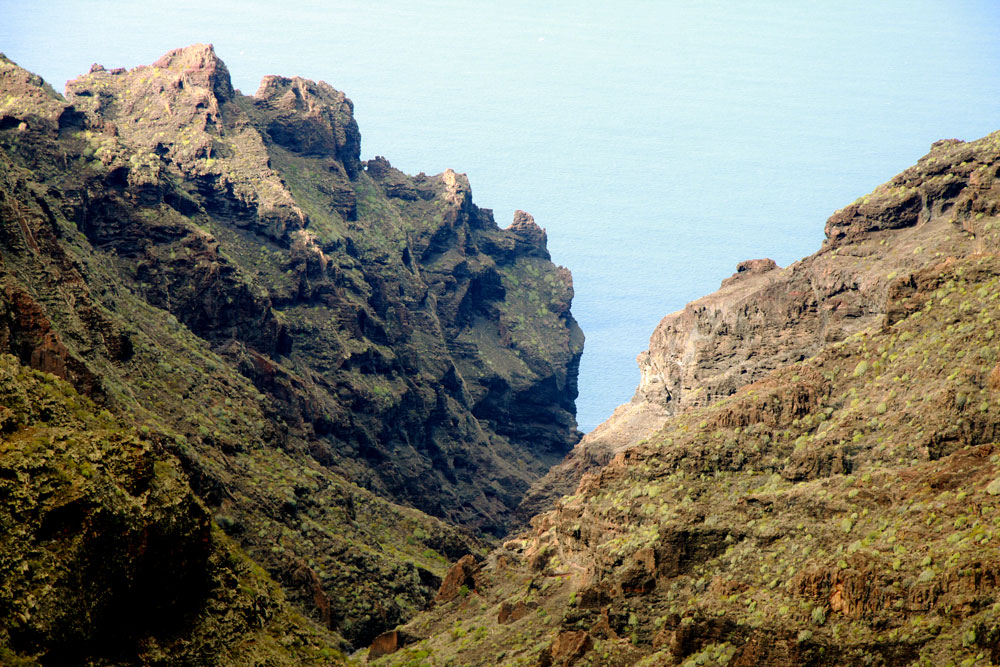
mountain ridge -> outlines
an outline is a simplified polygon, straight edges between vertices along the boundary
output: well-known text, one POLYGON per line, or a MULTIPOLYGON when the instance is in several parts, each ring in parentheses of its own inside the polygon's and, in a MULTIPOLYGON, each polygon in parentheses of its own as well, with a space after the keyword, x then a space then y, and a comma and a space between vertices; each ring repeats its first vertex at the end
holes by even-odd
MULTIPOLYGON (((968 143, 953 139, 935 142, 920 162, 868 195, 836 212, 826 223, 823 247, 816 253, 781 269, 770 260, 749 260, 738 265, 737 272, 722 282, 720 289, 663 318, 651 335, 650 348, 637 357, 641 378, 633 398, 583 440, 565 460, 532 486, 518 511, 522 517, 571 492, 584 472, 608 461, 618 451, 654 434, 669 417, 691 407, 709 404, 782 365, 810 356, 822 347, 873 325, 885 314, 891 276, 921 266, 929 254, 961 256, 973 252, 982 241, 983 216, 996 214, 992 199, 979 195, 984 179, 970 166, 950 172, 949 165, 967 164, 974 153, 968 143), (910 230, 890 248, 877 233, 890 230, 910 230), (966 240, 952 238, 957 232, 969 235, 966 240)), ((972 143, 994 142, 989 138, 972 143)))
MULTIPOLYGON (((523 490, 575 442, 576 373, 584 339, 569 310, 573 293, 570 273, 550 263, 543 230, 522 212, 506 231, 472 201, 468 178, 451 170, 435 176, 406 176, 382 158, 362 163, 351 100, 328 85, 299 78, 266 77, 256 97, 240 95, 211 45, 173 50, 150 66, 107 69, 99 65, 67 84, 67 98, 7 59, 0 60, 0 240, 0 344, 22 364, 64 379, 151 446, 154 458, 176 468, 207 522, 221 528, 227 548, 257 567, 283 620, 275 634, 305 651, 288 651, 284 659, 362 644, 412 615, 432 598, 450 560, 482 548, 506 527, 523 490)), ((55 639, 31 629, 2 639, 16 654, 45 660, 55 639)), ((195 647, 167 644, 162 656, 236 664, 220 641, 195 647)), ((224 639, 223 606, 194 606, 185 618, 214 628, 224 639)), ((85 623, 76 637, 81 656, 100 663, 103 646, 89 641, 85 623)), ((0 562, 0 583, 17 587, 23 579, 20 562, 0 562)), ((147 661, 159 654, 140 640, 125 661, 147 661)), ((208 575, 198 585, 220 585, 208 575)))

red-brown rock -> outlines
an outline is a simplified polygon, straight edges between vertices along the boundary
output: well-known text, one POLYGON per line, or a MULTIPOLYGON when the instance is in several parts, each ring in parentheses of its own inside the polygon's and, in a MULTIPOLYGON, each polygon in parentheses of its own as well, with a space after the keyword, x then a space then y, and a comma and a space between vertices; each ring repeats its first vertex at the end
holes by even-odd
POLYGON ((473 555, 467 554, 458 560, 451 568, 443 581, 435 598, 435 602, 447 602, 452 600, 466 592, 476 590, 477 586, 476 576, 482 568, 473 555))
POLYGON ((564 631, 559 633, 548 648, 541 654, 539 662, 540 667, 568 667, 574 664, 583 657, 593 646, 593 639, 586 631, 580 630, 578 631, 564 631))
POLYGON ((368 661, 372 661, 395 652, 419 639, 398 629, 383 633, 374 639, 369 649, 368 657, 368 661))

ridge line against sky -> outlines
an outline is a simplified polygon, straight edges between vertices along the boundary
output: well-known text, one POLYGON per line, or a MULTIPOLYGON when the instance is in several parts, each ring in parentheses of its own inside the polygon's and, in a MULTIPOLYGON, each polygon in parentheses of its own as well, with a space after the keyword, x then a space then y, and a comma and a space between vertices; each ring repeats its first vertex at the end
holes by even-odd
POLYGON ((552 3, 372 2, 175 2, 141 9, 119 1, 4 3, 0 51, 61 89, 65 80, 84 73, 95 60, 109 67, 148 64, 170 49, 198 42, 212 42, 243 93, 253 94, 262 75, 279 74, 325 80, 353 99, 362 136, 362 157, 384 156, 404 171, 436 173, 450 167, 469 175, 477 205, 495 209, 500 225, 508 224, 515 209, 528 210, 547 231, 553 260, 572 269, 577 292, 573 311, 588 337, 580 377, 579 419, 584 430, 591 429, 631 396, 639 376, 634 362, 660 317, 717 288, 740 260, 768 255, 784 266, 819 249, 826 217, 910 165, 940 138, 974 139, 1000 128, 1000 7, 994 2, 742 3, 735 0, 702 2, 552 3))

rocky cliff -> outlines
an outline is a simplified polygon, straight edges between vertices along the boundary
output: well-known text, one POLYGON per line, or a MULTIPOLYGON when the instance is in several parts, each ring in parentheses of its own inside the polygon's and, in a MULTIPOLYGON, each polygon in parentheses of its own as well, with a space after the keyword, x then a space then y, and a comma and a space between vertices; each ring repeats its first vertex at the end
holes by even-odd
POLYGON ((418 655, 459 664, 628 665, 829 665, 994 664, 1000 661, 1000 561, 997 557, 1000 483, 1000 369, 995 331, 1000 311, 1000 132, 974 142, 939 141, 917 165, 830 217, 821 251, 782 270, 766 259, 744 263, 719 291, 662 320, 639 362, 644 376, 633 401, 578 445, 568 459, 534 488, 537 506, 568 488, 552 509, 533 516, 530 527, 484 559, 461 562, 452 569, 466 584, 400 630, 417 640, 375 664, 404 664, 418 655))
MULTIPOLYGON (((503 533, 527 487, 575 444, 576 373, 584 339, 569 310, 574 290, 569 272, 550 263, 544 231, 523 211, 506 230, 472 201, 469 183, 461 173, 407 176, 382 159, 360 160, 360 136, 350 100, 324 82, 268 76, 253 97, 233 89, 227 69, 209 45, 172 51, 152 65, 128 70, 97 66, 68 84, 65 97, 3 57, 0 63, 0 348, 21 364, 65 381, 137 438, 153 459, 175 467, 204 537, 212 519, 229 546, 263 567, 253 576, 276 583, 320 644, 361 643, 410 616, 432 597, 450 559, 482 548, 481 539, 503 533)), ((56 640, 33 626, 30 613, 11 650, 48 660, 56 640)), ((185 617, 209 619, 219 583, 206 575, 185 617)), ((0 583, 12 590, 27 585, 21 563, 3 561, 0 583)), ((56 468, 87 454, 67 447, 50 454, 56 468)), ((99 632, 82 611, 78 636, 99 632)), ((72 515, 90 527, 88 510, 72 515)), ((163 659, 181 659, 171 644, 163 659)), ((141 654, 145 630, 135 631, 141 654)), ((126 601, 115 618, 131 613, 126 601)))
POLYGON ((890 286, 895 279, 940 258, 982 252, 992 244, 993 227, 986 226, 995 214, 1000 188, 994 168, 993 138, 971 143, 949 140, 936 142, 919 163, 832 216, 826 224, 826 237, 819 252, 782 269, 769 259, 743 261, 717 291, 662 319, 650 338, 649 349, 637 357, 641 379, 633 399, 580 442, 568 458, 535 484, 522 503, 521 514, 524 519, 548 507, 558 496, 571 493, 584 473, 606 463, 619 451, 653 435, 671 415, 720 400, 778 368, 811 357, 826 346, 878 324, 888 311, 890 286))
POLYGON ((123 188, 87 200, 79 226, 91 243, 114 256, 147 303, 167 311, 220 352, 265 394, 273 396, 290 436, 311 444, 312 455, 370 489, 456 522, 499 533, 525 487, 578 440, 573 415, 582 334, 569 313, 573 287, 568 272, 550 264, 543 232, 527 214, 519 214, 508 231, 497 227, 490 212, 474 206, 467 178, 451 171, 435 176, 408 177, 382 158, 360 162, 360 137, 350 101, 327 83, 267 76, 253 98, 233 91, 226 68, 209 47, 199 46, 171 52, 152 65, 125 72, 95 68, 67 85, 67 99, 82 125, 73 134, 123 188), (108 212, 124 198, 156 221, 105 215, 91 222, 90 211, 108 212), (168 191, 171 178, 182 184, 175 203, 168 191))

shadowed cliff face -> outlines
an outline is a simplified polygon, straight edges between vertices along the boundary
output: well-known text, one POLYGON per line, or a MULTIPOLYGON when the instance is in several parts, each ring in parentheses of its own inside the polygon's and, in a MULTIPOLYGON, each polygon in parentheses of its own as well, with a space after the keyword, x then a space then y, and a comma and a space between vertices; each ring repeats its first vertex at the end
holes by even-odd
POLYGON ((65 99, 6 59, 0 60, 0 244, 0 345, 26 364, 65 379, 124 419, 156 434, 161 456, 176 457, 195 492, 220 524, 315 621, 361 643, 410 616, 431 598, 448 560, 481 548, 473 533, 502 534, 529 484, 566 453, 579 438, 575 423, 576 374, 584 339, 569 310, 574 288, 568 271, 551 263, 542 229, 523 211, 506 230, 473 203, 468 179, 459 173, 407 176, 383 158, 361 162, 360 136, 350 100, 326 83, 267 76, 254 97, 233 90, 227 70, 209 45, 172 51, 152 65, 127 70, 97 66, 68 84, 65 99))
POLYGON ((996 333, 1000 303, 1000 132, 974 142, 939 141, 917 165, 831 217, 821 251, 782 270, 766 259, 747 262, 714 293, 663 319, 639 360, 644 376, 634 399, 579 444, 565 462, 542 480, 524 502, 542 506, 566 487, 569 491, 531 519, 530 527, 481 560, 456 563, 445 582, 465 581, 469 596, 451 595, 397 631, 411 643, 375 664, 401 666, 421 653, 462 664, 625 665, 833 665, 992 664, 1000 661, 1000 560, 996 557, 1000 534, 1000 362, 996 333))

